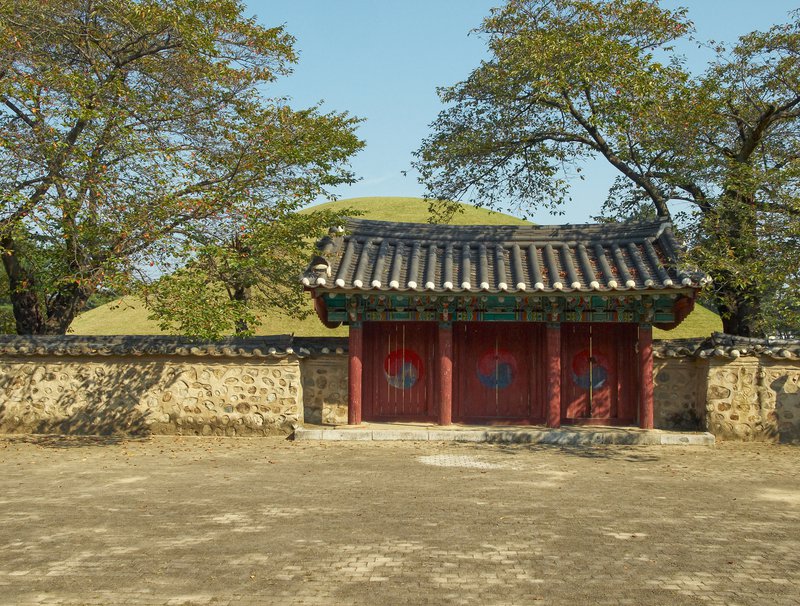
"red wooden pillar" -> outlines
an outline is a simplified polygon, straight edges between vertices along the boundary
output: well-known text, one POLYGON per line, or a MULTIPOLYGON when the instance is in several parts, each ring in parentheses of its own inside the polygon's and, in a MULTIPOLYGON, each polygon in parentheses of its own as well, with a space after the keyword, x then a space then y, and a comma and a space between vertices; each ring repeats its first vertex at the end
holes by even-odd
POLYGON ((546 357, 547 379, 547 406, 546 415, 548 428, 559 428, 561 424, 561 329, 560 324, 548 324, 546 330, 546 357))
POLYGON ((641 324, 639 328, 638 346, 640 378, 639 387, 639 426, 643 429, 653 429, 654 423, 653 382, 653 360, 652 337, 652 326, 648 324, 641 324))
POLYGON ((451 323, 440 323, 438 331, 436 364, 437 368, 438 404, 438 425, 450 425, 452 420, 453 346, 453 332, 451 323))
POLYGON ((351 324, 349 330, 349 363, 348 386, 348 424, 353 425, 357 425, 361 423, 362 411, 362 388, 363 328, 360 322, 351 324))

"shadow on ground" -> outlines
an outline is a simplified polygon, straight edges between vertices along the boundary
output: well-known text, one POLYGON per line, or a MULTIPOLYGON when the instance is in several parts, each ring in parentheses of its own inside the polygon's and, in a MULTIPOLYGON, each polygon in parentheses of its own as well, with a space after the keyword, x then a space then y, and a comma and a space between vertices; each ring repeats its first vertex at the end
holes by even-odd
POLYGON ((143 443, 150 440, 146 437, 116 436, 85 436, 28 434, 22 435, 7 434, 0 437, 3 441, 16 444, 29 444, 46 448, 63 449, 103 446, 114 446, 134 442, 143 443))
MULTIPOLYGON (((639 449, 646 448, 634 445, 593 445, 587 446, 511 443, 499 443, 486 443, 482 445, 483 450, 489 447, 495 451, 511 455, 518 455, 536 453, 561 454, 567 456, 582 458, 637 463, 657 462, 661 461, 661 457, 650 452, 644 452, 639 449)), ((478 447, 478 444, 460 443, 466 446, 478 447)))

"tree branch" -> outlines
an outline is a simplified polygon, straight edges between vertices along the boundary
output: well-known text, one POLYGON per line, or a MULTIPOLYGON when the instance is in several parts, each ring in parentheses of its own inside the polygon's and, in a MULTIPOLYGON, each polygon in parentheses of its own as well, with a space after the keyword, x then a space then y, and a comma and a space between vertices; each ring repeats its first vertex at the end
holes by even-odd
POLYGON ((37 120, 34 120, 29 117, 7 97, 2 97, 2 100, 5 105, 14 112, 14 114, 26 123, 30 128, 35 129, 37 120))
POLYGON ((611 164, 645 191, 653 202, 659 216, 666 217, 670 216, 665 198, 653 183, 643 175, 636 172, 626 163, 616 155, 595 126, 591 124, 572 102, 566 92, 562 94, 571 115, 586 131, 594 142, 593 148, 600 152, 611 164))

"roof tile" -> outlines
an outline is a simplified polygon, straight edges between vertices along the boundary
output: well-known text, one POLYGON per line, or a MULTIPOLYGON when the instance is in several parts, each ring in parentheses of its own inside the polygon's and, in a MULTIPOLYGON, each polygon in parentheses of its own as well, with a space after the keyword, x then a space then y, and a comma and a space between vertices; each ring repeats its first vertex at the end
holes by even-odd
POLYGON ((683 270, 679 264, 680 248, 667 221, 550 226, 463 226, 399 223, 352 219, 346 225, 346 236, 335 229, 317 245, 320 252, 301 278, 305 285, 330 290, 469 292, 527 292, 645 290, 700 288, 709 280, 702 272, 683 270))

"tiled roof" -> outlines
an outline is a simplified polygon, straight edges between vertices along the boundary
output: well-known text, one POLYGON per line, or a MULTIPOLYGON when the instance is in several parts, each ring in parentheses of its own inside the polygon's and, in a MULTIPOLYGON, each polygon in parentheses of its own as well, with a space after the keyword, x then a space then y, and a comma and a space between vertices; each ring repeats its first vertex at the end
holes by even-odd
POLYGON ((168 336, 24 336, 1 335, 0 340, 0 355, 16 357, 41 356, 148 356, 159 355, 176 356, 266 358, 293 356, 300 357, 332 353, 343 354, 347 351, 346 339, 303 337, 287 335, 241 338, 228 338, 217 341, 195 341, 184 337, 168 336))
POLYGON ((473 293, 650 290, 700 288, 709 280, 703 273, 682 269, 678 264, 680 248, 674 237, 670 223, 665 221, 618 224, 599 224, 548 226, 463 226, 398 223, 351 219, 341 234, 333 231, 318 244, 319 252, 301 278, 304 286, 329 290, 468 292, 473 293))

